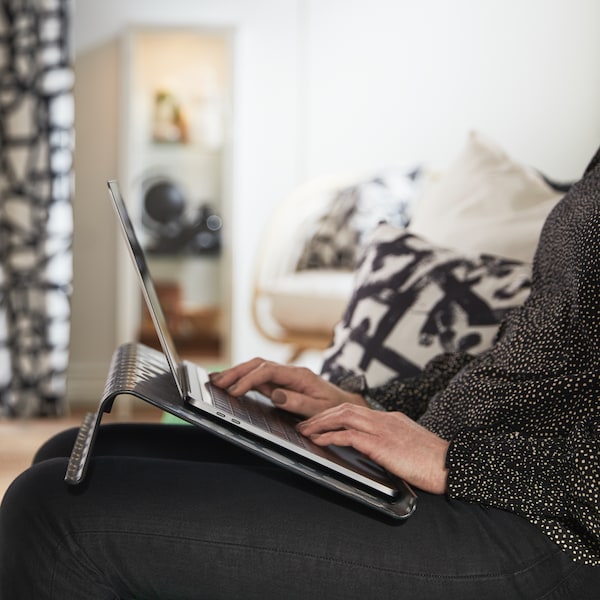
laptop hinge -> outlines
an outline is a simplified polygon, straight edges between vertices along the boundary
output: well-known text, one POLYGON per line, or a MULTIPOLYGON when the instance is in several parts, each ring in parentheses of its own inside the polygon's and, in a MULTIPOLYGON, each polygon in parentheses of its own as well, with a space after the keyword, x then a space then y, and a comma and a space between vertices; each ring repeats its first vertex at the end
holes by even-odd
POLYGON ((178 373, 178 377, 183 389, 181 390, 184 398, 188 398, 190 394, 191 386, 190 380, 187 369, 184 364, 180 363, 177 367, 178 373))

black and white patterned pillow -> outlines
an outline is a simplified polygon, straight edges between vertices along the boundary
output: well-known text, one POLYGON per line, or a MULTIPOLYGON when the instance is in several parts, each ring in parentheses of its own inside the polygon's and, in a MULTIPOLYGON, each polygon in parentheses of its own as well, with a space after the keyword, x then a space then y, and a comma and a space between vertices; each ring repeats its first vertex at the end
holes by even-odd
POLYGON ((502 319, 507 312, 523 303, 530 291, 531 265, 491 255, 467 255, 448 249, 436 247, 418 236, 398 227, 382 224, 373 233, 356 270, 354 292, 341 321, 336 326, 332 346, 326 351, 321 371, 324 376, 335 382, 350 374, 365 374, 369 386, 377 386, 393 379, 418 375, 429 360, 441 352, 464 351, 476 354, 490 347, 502 319))
POLYGON ((421 169, 417 166, 391 168, 383 171, 371 178, 339 190, 332 199, 327 211, 317 222, 313 231, 305 244, 296 266, 297 271, 316 269, 354 270, 358 261, 361 247, 367 237, 380 222, 384 222, 406 227, 410 219, 412 207, 420 193, 421 179, 421 169))

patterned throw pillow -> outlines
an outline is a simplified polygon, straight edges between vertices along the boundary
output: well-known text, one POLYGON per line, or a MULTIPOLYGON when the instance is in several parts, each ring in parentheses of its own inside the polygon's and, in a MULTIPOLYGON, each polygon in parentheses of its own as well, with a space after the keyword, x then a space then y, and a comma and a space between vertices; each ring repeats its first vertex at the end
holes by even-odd
POLYGON ((316 269, 354 270, 360 254, 360 249, 365 239, 380 222, 384 222, 406 227, 410 218, 412 207, 420 192, 420 168, 413 166, 390 168, 369 179, 340 190, 332 199, 329 208, 324 216, 319 219, 300 256, 296 267, 297 271, 316 269))
POLYGON ((422 238, 403 229, 384 224, 376 228, 365 250, 355 273, 354 292, 342 319, 336 326, 332 346, 326 351, 321 371, 324 376, 335 382, 350 374, 365 374, 369 386, 380 385, 392 379, 418 375, 429 360, 441 352, 454 351, 482 352, 491 345, 500 323, 506 312, 523 303, 530 291, 531 265, 491 255, 468 255, 433 246, 422 238))

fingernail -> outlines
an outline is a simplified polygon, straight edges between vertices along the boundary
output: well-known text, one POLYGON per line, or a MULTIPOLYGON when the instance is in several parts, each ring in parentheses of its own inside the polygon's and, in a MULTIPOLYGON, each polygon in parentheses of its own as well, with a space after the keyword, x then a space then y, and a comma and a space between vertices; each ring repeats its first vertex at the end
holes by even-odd
POLYGON ((286 396, 284 392, 280 390, 275 390, 272 395, 271 399, 274 404, 284 404, 287 400, 286 396))

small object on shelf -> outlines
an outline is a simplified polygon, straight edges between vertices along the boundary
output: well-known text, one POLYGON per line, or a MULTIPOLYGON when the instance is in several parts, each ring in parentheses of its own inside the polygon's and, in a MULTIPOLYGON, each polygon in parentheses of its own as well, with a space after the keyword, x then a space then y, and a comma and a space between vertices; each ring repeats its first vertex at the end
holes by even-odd
POLYGON ((157 181, 150 183, 144 194, 144 208, 145 214, 151 218, 156 224, 164 225, 178 221, 183 218, 186 204, 186 200, 180 188, 174 183, 166 179, 158 179, 157 181))
POLYGON ((189 140, 187 122, 180 104, 172 92, 165 90, 158 90, 155 94, 154 104, 153 141, 160 143, 187 143, 189 140))
POLYGON ((222 219, 209 204, 204 204, 200 207, 197 219, 192 227, 193 235, 189 243, 190 250, 194 253, 219 253, 221 244, 221 237, 222 219))
POLYGON ((154 178, 145 185, 142 222, 153 240, 147 246, 148 253, 169 255, 187 253, 198 255, 219 255, 221 248, 221 239, 222 219, 211 205, 204 202, 192 216, 188 216, 185 209, 187 203, 183 193, 177 184, 165 178, 154 178))

